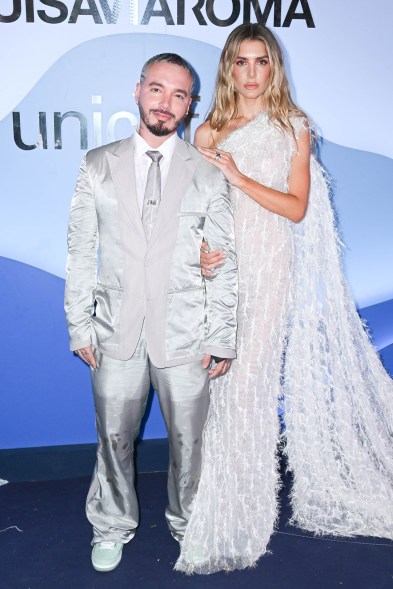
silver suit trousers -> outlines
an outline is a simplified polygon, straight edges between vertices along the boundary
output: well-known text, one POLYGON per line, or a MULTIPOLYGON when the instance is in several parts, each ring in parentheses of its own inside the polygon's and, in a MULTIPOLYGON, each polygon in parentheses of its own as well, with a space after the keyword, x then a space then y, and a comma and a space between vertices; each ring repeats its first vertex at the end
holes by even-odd
POLYGON ((134 482, 134 443, 139 431, 151 383, 157 392, 169 439, 168 504, 165 514, 169 529, 177 541, 182 539, 191 512, 200 476, 202 432, 205 424, 209 403, 209 383, 208 372, 202 368, 202 361, 166 368, 157 368, 149 361, 143 329, 138 345, 133 357, 125 361, 110 358, 96 350, 95 355, 98 367, 91 370, 96 416, 98 443, 96 465, 86 503, 86 513, 94 531, 93 543, 109 540, 126 543, 132 539, 139 522, 139 511, 134 482))

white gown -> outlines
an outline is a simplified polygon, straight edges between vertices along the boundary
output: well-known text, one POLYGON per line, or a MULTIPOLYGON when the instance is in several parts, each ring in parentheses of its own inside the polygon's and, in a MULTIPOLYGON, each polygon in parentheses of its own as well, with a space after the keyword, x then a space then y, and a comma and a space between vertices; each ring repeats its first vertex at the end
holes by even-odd
MULTIPOLYGON (((280 402, 284 404, 286 452, 294 481, 291 497, 293 514, 292 523, 319 534, 353 535, 357 534, 393 538, 393 383, 383 368, 358 315, 342 274, 338 237, 330 204, 328 183, 321 167, 312 156, 310 198, 306 218, 299 225, 264 209, 235 187, 230 187, 234 212, 239 271, 238 356, 228 374, 212 382, 210 411, 204 434, 202 476, 176 568, 187 573, 209 573, 253 566, 265 552, 278 515, 277 495, 280 485, 278 474, 277 449, 280 439, 278 408, 280 402)), ((265 185, 287 193, 291 159, 297 147, 293 137, 270 122, 267 113, 260 113, 256 118, 227 137, 219 147, 231 153, 240 171, 265 185)), ((293 118, 296 135, 306 125, 305 119, 293 118)))

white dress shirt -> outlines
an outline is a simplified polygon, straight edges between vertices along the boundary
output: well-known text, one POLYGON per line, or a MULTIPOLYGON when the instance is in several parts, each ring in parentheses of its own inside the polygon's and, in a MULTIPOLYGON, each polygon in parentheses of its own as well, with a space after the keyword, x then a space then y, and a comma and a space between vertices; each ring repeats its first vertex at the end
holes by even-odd
POLYGON ((152 150, 155 151, 159 151, 163 157, 160 162, 161 182, 161 193, 162 193, 167 178, 171 160, 178 138, 176 133, 163 142, 158 148, 152 148, 136 131, 135 136, 135 150, 134 154, 136 186, 139 208, 141 216, 142 216, 144 194, 147 180, 148 170, 152 162, 151 158, 146 155, 146 151, 152 150))

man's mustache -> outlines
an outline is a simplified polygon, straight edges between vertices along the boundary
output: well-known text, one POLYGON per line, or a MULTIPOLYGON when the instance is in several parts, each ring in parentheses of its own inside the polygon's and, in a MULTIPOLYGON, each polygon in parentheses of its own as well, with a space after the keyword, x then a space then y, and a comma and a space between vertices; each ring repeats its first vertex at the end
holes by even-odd
POLYGON ((175 118, 175 115, 169 111, 157 109, 153 110, 151 108, 150 113, 157 114, 163 114, 169 116, 173 118, 175 118))

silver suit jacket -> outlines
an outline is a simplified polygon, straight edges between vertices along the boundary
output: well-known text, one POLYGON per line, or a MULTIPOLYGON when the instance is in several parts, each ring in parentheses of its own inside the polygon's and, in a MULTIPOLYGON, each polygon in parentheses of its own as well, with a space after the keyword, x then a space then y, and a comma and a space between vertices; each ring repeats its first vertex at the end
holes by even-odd
POLYGON ((69 224, 65 306, 71 350, 92 345, 108 356, 124 360, 130 358, 134 353, 144 321, 149 357, 156 367, 166 367, 192 362, 203 357, 205 353, 227 358, 235 358, 237 291, 237 274, 233 218, 226 180, 218 169, 205 161, 195 148, 179 138, 173 154, 156 221, 150 241, 146 241, 136 194, 134 160, 134 137, 89 151, 83 160, 72 202, 69 224), (213 249, 223 249, 226 255, 225 261, 214 279, 202 279, 200 267, 200 248, 203 237, 213 249))

